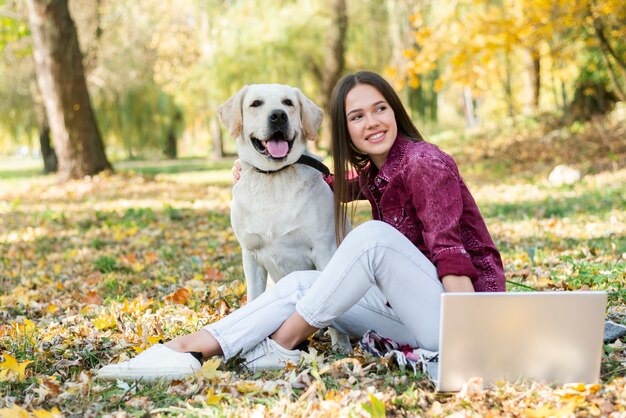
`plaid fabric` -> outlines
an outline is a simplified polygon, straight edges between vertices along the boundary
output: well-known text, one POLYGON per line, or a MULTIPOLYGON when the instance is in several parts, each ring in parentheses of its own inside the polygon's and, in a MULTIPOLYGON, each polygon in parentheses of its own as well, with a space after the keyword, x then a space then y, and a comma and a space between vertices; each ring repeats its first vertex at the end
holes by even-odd
POLYGON ((427 373, 427 363, 436 358, 438 353, 406 345, 402 345, 391 339, 378 334, 373 329, 365 333, 359 342, 359 346, 365 351, 370 353, 376 356, 395 360, 402 371, 409 364, 415 373, 419 371, 425 374, 427 373))

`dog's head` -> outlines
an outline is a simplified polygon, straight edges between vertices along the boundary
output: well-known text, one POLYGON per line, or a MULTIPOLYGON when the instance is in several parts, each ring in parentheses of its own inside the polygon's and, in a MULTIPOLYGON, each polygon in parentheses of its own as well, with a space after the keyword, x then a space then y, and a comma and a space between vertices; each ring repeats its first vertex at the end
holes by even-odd
POLYGON ((272 84, 247 85, 218 108, 218 116, 224 125, 236 139, 239 158, 244 161, 262 170, 276 170, 286 165, 295 163, 305 150, 307 140, 314 140, 322 120, 323 111, 303 94, 299 89, 284 85, 272 84))

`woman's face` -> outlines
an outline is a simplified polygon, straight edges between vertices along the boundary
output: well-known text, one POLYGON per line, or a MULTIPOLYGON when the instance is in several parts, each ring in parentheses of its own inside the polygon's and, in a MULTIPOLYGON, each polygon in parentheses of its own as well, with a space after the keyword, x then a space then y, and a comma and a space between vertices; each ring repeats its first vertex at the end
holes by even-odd
POLYGON ((362 152, 368 154, 377 167, 381 168, 384 163, 391 148, 397 137, 397 126, 394 113, 389 104, 376 88, 368 84, 358 84, 349 91, 345 100, 345 112, 349 135, 355 147, 362 152))

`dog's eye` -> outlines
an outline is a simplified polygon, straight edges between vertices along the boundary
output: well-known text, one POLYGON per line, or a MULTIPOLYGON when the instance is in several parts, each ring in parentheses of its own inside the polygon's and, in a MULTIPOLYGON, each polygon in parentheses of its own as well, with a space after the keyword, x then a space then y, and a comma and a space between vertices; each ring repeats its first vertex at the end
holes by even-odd
POLYGON ((254 100, 250 105, 250 107, 258 107, 262 105, 264 103, 260 100, 254 100))
POLYGON ((293 102, 289 99, 285 99, 282 101, 282 105, 283 103, 284 105, 293 107, 294 106, 293 102))

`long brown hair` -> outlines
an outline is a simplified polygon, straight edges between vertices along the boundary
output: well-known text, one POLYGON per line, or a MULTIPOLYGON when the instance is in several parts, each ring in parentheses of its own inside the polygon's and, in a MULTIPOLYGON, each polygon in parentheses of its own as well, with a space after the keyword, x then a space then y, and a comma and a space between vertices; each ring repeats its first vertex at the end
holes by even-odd
POLYGON ((347 206, 349 202, 357 198, 359 193, 358 186, 352 188, 347 176, 354 169, 359 175, 371 162, 370 157, 356 148, 353 144, 348 131, 345 109, 346 96, 356 85, 363 84, 370 85, 378 90, 390 106, 394 113, 396 121, 398 134, 414 141, 422 141, 423 137, 415 126, 394 89, 384 78, 377 74, 369 71, 360 71, 343 77, 334 88, 330 104, 330 111, 332 131, 332 148, 334 171, 333 189, 334 194, 335 233, 338 244, 344 238, 347 218, 347 206))

